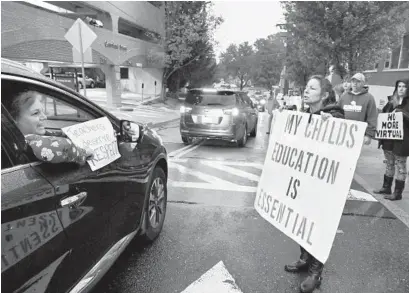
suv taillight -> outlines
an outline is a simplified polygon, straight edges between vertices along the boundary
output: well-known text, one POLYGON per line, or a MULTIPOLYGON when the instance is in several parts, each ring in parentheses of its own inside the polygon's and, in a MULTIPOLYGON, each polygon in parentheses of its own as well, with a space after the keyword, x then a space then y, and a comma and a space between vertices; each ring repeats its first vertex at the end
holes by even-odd
POLYGON ((239 109, 237 108, 232 108, 234 109, 229 109, 223 110, 224 114, 229 114, 233 116, 238 116, 239 112, 239 109))
POLYGON ((181 106, 180 109, 180 113, 184 114, 182 113, 187 113, 191 112, 192 108, 190 107, 181 106))

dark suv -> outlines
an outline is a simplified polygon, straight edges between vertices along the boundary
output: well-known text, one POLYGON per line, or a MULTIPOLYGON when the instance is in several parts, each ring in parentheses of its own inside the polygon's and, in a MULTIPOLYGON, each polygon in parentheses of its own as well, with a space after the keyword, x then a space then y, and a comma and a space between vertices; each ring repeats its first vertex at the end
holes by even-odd
POLYGON ((193 137, 212 139, 219 139, 236 142, 241 147, 246 144, 248 136, 255 137, 257 132, 258 118, 258 113, 253 103, 245 92, 230 90, 206 89, 201 88, 190 90, 187 95, 184 104, 181 108, 180 129, 182 140, 185 144, 189 144, 193 137))
POLYGON ((90 290, 109 268, 132 239, 151 242, 158 236, 162 229, 166 213, 168 164, 166 151, 159 136, 152 130, 134 122, 120 120, 67 87, 43 76, 17 63, 2 59, 1 70, 1 168, 2 284, 2 292, 85 292, 90 290), (108 118, 116 134, 120 158, 93 172, 88 164, 82 166, 72 163, 53 164, 38 161, 30 155, 30 147, 9 113, 10 99, 19 91, 25 88, 41 93, 48 118, 45 122, 46 130, 56 136, 60 135, 63 127, 103 117, 108 118), (130 125, 139 129, 138 134, 127 132, 130 125))

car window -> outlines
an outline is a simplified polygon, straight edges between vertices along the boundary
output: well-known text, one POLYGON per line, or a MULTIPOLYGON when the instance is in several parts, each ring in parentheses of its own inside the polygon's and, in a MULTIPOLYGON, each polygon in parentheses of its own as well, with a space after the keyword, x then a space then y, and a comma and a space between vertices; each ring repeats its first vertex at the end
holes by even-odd
POLYGON ((3 144, 1 147, 1 167, 2 171, 4 169, 11 168, 13 165, 11 159, 3 147, 3 144))
POLYGON ((198 90, 192 90, 188 92, 185 101, 188 104, 204 106, 234 106, 236 103, 235 96, 234 92, 230 91, 205 92, 198 90))

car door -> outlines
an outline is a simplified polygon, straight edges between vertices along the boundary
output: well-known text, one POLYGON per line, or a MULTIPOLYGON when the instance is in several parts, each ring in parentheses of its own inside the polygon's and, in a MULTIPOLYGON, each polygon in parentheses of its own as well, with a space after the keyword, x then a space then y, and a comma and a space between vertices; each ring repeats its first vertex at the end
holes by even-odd
POLYGON ((71 250, 56 208, 57 198, 53 186, 38 172, 20 156, 25 145, 23 136, 17 136, 12 130, 12 125, 6 112, 2 106, 1 123, 1 192, 2 256, 2 292, 45 292, 48 287, 49 292, 63 292, 58 280, 64 276, 62 273, 64 266, 67 270, 67 257, 71 250))
MULTIPOLYGON (((112 163, 96 171, 92 171, 88 165, 81 166, 71 163, 58 164, 38 163, 33 166, 36 171, 44 176, 52 184, 56 191, 56 208, 62 224, 67 234, 72 251, 67 259, 69 266, 63 268, 65 276, 60 282, 61 288, 71 288, 101 259, 112 246, 126 236, 130 234, 139 226, 145 197, 145 187, 148 180, 147 169, 142 166, 141 159, 138 151, 134 146, 124 143, 119 143, 120 158, 112 163)), ((11 80, 2 79, 2 84, 11 89, 25 88, 29 84, 30 89, 37 91, 42 95, 48 118, 45 125, 47 130, 54 135, 61 135, 61 128, 93 119, 102 117, 104 112, 69 93, 59 88, 28 79, 10 77, 11 80), (7 82, 14 83, 7 86, 7 82)), ((113 122, 114 131, 120 132, 118 126, 113 122)))
POLYGON ((256 127, 258 116, 258 112, 253 105, 252 101, 251 100, 245 92, 243 95, 243 98, 246 104, 246 106, 248 109, 249 116, 251 121, 251 125, 252 125, 250 130, 254 129, 254 127, 256 127))
POLYGON ((243 93, 240 93, 239 95, 241 102, 242 111, 245 115, 245 118, 247 126, 247 133, 250 133, 254 126, 253 118, 252 116, 251 109, 245 98, 243 93))

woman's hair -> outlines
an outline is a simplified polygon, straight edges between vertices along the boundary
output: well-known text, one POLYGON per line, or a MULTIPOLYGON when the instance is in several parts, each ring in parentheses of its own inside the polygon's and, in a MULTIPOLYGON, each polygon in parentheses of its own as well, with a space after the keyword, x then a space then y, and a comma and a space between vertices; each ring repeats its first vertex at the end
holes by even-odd
POLYGON ((336 98, 335 93, 332 86, 331 82, 323 76, 321 75, 314 75, 310 77, 310 80, 313 79, 317 80, 320 84, 321 90, 321 94, 323 95, 328 92, 328 97, 322 101, 324 107, 331 104, 335 104, 336 102, 336 98))
POLYGON ((38 92, 31 90, 27 90, 17 94, 12 100, 9 111, 12 117, 16 120, 19 116, 23 107, 29 108, 34 102, 39 94, 38 92))
POLYGON ((390 102, 392 102, 393 106, 396 107, 399 105, 398 98, 398 87, 399 83, 404 83, 406 86, 406 93, 403 99, 406 104, 406 101, 409 97, 409 81, 407 80, 398 80, 396 83, 395 89, 393 94, 391 97, 390 102))

